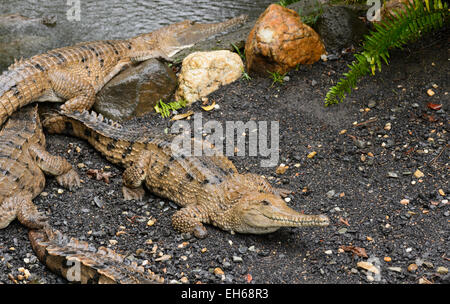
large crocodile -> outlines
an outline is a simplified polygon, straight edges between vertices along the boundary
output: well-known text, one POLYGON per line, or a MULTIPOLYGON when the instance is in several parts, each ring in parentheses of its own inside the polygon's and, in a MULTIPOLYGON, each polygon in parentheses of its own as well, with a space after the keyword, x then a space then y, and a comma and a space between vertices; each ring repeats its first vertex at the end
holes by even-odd
POLYGON ((247 17, 243 15, 220 23, 208 24, 198 24, 187 20, 161 28, 153 32, 140 35, 136 37, 124 40, 112 40, 85 42, 72 46, 55 49, 43 54, 36 55, 28 59, 18 61, 9 67, 0 77, 0 126, 16 110, 34 101, 66 101, 61 108, 66 111, 89 109, 94 104, 96 94, 104 85, 123 69, 132 64, 153 58, 163 58, 168 60, 179 51, 190 46, 199 41, 220 32, 236 24, 243 23, 247 17))
POLYGON ((24 225, 30 229, 29 236, 32 246, 40 260, 52 270, 70 280, 85 283, 113 283, 135 283, 160 281, 160 279, 152 274, 146 274, 142 267, 138 267, 135 263, 129 263, 120 255, 109 249, 101 247, 97 250, 87 243, 68 238, 50 227, 44 215, 40 213, 32 201, 45 187, 45 173, 56 176, 56 180, 60 185, 71 189, 80 185, 79 176, 67 160, 59 156, 54 156, 45 151, 45 139, 36 106, 30 105, 13 114, 0 131, 0 229, 5 228, 16 218, 24 225))
MULTIPOLYGON (((111 162, 126 167, 123 176, 123 194, 125 199, 142 199, 144 192, 144 185, 154 194, 171 200, 183 207, 172 216, 173 227, 178 231, 193 233, 196 237, 203 238, 207 233, 204 223, 215 225, 224 230, 245 233, 259 234, 272 232, 284 226, 296 227, 315 226, 327 226, 330 220, 324 215, 306 215, 289 208, 281 196, 287 191, 274 188, 263 177, 253 174, 239 174, 232 162, 218 151, 212 156, 190 156, 189 151, 173 149, 172 145, 175 134, 166 134, 158 129, 138 130, 123 127, 92 112, 84 112, 60 113, 52 112, 44 114, 43 125, 50 133, 67 134, 85 139, 111 162)), ((200 142, 193 139, 193 144, 207 145, 206 141, 200 142)))

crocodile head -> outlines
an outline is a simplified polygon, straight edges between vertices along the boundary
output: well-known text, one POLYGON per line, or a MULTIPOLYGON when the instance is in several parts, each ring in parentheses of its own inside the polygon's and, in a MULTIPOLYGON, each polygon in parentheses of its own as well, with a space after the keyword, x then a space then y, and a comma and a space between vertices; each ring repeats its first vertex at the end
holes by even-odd
POLYGON ((261 234, 268 233, 275 231, 282 227, 298 227, 321 226, 325 226, 329 225, 329 220, 327 216, 323 215, 306 215, 298 212, 288 207, 285 201, 280 196, 272 194, 255 192, 245 195, 238 200, 232 209, 232 221, 231 230, 241 233, 261 234))

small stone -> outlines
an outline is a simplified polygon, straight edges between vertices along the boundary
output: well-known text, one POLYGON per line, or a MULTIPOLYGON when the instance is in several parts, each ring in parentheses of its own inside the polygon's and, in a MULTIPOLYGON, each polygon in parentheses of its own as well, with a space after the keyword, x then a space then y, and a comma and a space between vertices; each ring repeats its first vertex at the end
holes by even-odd
POLYGON ((391 262, 392 261, 391 257, 386 256, 385 258, 384 256, 384 261, 387 262, 391 262))
POLYGON ((435 267, 434 266, 432 262, 428 261, 423 261, 423 265, 426 266, 426 267, 431 269, 435 267))
POLYGON ((348 229, 344 227, 344 228, 339 229, 338 232, 339 234, 343 234, 347 232, 348 229))
POLYGON ((428 88, 427 93, 430 97, 431 96, 435 95, 435 92, 433 90, 429 89, 428 88))
POLYGON ((155 261, 159 261, 163 262, 168 260, 171 259, 171 255, 165 254, 166 255, 162 255, 161 257, 155 259, 155 261))
POLYGON ((328 255, 331 255, 333 253, 332 250, 326 250, 324 253, 328 255))
POLYGON ((308 160, 309 159, 311 159, 318 153, 315 151, 311 152, 307 155, 308 160))
POLYGON ((115 245, 119 242, 117 240, 111 239, 113 240, 109 240, 109 242, 111 245, 115 245))
POLYGON ((331 190, 327 192, 326 195, 330 200, 335 194, 335 190, 331 190))
POLYGON ((233 256, 233 262, 237 262, 235 263, 239 262, 243 262, 243 259, 241 257, 237 256, 233 256))
POLYGON ((40 195, 44 197, 48 196, 48 192, 41 192, 41 194, 40 195))
POLYGON ((224 273, 224 272, 221 268, 217 267, 218 268, 215 268, 213 272, 214 272, 215 275, 220 277, 225 274, 224 273))
POLYGON ((369 108, 374 108, 377 104, 375 100, 369 100, 368 107, 369 108))
POLYGON ((419 178, 420 178, 424 177, 424 173, 422 172, 418 169, 414 172, 413 176, 414 174, 414 177, 419 178))
POLYGON ((285 76, 283 79, 284 82, 288 82, 290 79, 290 77, 289 76, 285 76))
POLYGON ((387 269, 391 271, 397 272, 400 273, 402 272, 402 268, 400 267, 388 267, 387 269))
POLYGON ((286 197, 285 199, 284 197, 285 202, 289 203, 291 200, 291 198, 290 197, 286 197))
POLYGON ((185 284, 189 283, 189 281, 187 277, 183 276, 180 280, 181 283, 185 284))
POLYGON ((280 166, 276 169, 276 173, 282 175, 280 174, 284 174, 289 167, 290 166, 286 166, 285 164, 280 164, 280 166))
POLYGON ((443 189, 439 189, 438 191, 441 196, 445 196, 445 191, 444 193, 443 189))
POLYGON ((313 86, 317 85, 317 81, 313 79, 311 82, 312 87, 313 86))
POLYGON ((64 190, 59 188, 58 190, 57 188, 57 193, 60 194, 61 194, 65 191, 64 190))
POLYGON ((82 168, 86 167, 87 166, 83 163, 79 163, 78 162, 77 167, 81 169, 82 168))
POLYGON ((418 266, 414 263, 413 263, 411 264, 407 267, 407 270, 410 272, 415 272, 418 268, 418 266))
POLYGON ((394 172, 388 172, 388 177, 393 178, 398 178, 398 174, 394 172))
POLYGON ((361 261, 357 263, 357 266, 364 269, 374 273, 377 274, 381 273, 380 272, 378 268, 371 263, 369 262, 363 261, 361 261))
POLYGON ((408 253, 410 253, 413 249, 411 247, 409 247, 404 250, 408 253))
POLYGON ((155 224, 155 220, 153 219, 149 219, 147 222, 147 226, 151 227, 152 226, 155 224))
POLYGON ((443 266, 439 266, 436 271, 437 271, 437 273, 444 275, 448 273, 448 268, 447 268, 443 266))
POLYGON ((419 104, 417 103, 413 103, 412 106, 414 108, 418 108, 419 106, 419 104))
POLYGON ((404 205, 408 205, 410 201, 411 200, 406 199, 402 199, 400 202, 400 204, 404 205))
POLYGON ((205 247, 201 249, 201 253, 205 253, 207 250, 207 248, 205 247))
POLYGON ((346 133, 347 131, 348 130, 344 129, 340 131, 339 134, 342 135, 346 133))

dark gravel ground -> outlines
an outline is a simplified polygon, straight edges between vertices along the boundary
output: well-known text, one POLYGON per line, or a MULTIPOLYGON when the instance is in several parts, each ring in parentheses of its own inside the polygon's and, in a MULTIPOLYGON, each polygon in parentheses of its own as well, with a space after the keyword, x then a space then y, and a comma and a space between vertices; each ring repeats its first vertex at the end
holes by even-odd
MULTIPOLYGON (((122 170, 110 164, 86 143, 78 139, 52 135, 47 137, 49 151, 66 156, 73 165, 83 163, 86 167, 78 169, 84 182, 79 191, 58 193, 59 185, 50 177, 44 193, 35 199, 35 203, 49 216, 51 224, 68 235, 116 250, 166 278, 166 282, 239 283, 416 283, 424 282, 450 283, 446 269, 450 267, 449 228, 449 204, 450 188, 448 184, 449 156, 448 143, 449 59, 448 29, 401 50, 392 52, 391 63, 375 76, 364 78, 344 104, 323 108, 323 100, 328 88, 341 77, 352 57, 350 53, 337 60, 317 63, 288 73, 289 81, 271 86, 271 79, 255 77, 250 81, 241 80, 222 88, 208 97, 221 107, 209 112, 202 111, 198 103, 192 109, 203 114, 203 120, 234 121, 280 121, 280 162, 290 166, 282 176, 275 173, 275 168, 260 168, 261 157, 232 157, 240 172, 248 171, 265 175, 272 183, 294 191, 289 205, 306 213, 325 213, 332 219, 330 226, 317 229, 284 228, 267 235, 234 235, 208 226, 209 237, 201 240, 181 235, 172 229, 170 219, 177 208, 175 204, 148 194, 143 202, 123 202, 120 189, 122 170), (87 169, 103 169, 113 174, 109 184, 91 179, 86 175, 87 169), (378 275, 356 265, 364 260, 378 268, 378 275), (367 258, 342 250, 342 246, 366 251, 367 258), (427 102, 443 105, 441 111, 427 108, 427 102), (436 93, 431 98, 426 94, 430 88, 436 93), (423 177, 414 177, 416 170, 423 172, 423 177), (311 159, 306 156, 313 151, 318 153, 311 159), (225 275, 213 273, 219 267, 225 275), (149 219, 154 219, 154 225, 147 226, 149 219), (404 199, 410 200, 407 204, 400 203, 404 199)), ((31 278, 21 282, 66 283, 63 279, 52 273, 35 258, 27 237, 27 230, 16 221, 0 232, 0 282, 9 283, 18 278, 20 266, 30 270, 31 278)), ((171 124, 153 114, 128 123, 156 124, 163 128, 171 124)))

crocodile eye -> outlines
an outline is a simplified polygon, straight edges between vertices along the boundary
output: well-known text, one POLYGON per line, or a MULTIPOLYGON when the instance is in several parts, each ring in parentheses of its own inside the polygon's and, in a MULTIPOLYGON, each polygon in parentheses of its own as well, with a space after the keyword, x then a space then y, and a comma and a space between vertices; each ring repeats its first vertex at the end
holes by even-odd
POLYGON ((269 202, 265 200, 261 201, 260 203, 267 206, 270 205, 270 202, 269 202))

